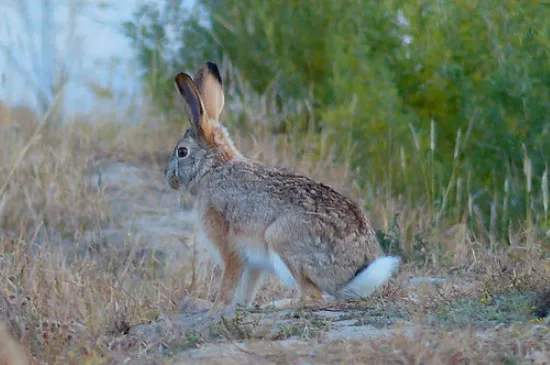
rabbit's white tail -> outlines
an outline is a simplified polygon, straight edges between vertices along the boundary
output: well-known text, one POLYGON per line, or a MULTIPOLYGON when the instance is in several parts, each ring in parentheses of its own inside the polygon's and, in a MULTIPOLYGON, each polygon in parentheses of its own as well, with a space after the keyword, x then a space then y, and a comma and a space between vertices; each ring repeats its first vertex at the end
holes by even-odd
POLYGON ((369 297, 376 289, 382 285, 388 280, 399 265, 400 261, 400 257, 379 257, 365 268, 354 278, 350 282, 343 290, 342 293, 345 298, 369 297))

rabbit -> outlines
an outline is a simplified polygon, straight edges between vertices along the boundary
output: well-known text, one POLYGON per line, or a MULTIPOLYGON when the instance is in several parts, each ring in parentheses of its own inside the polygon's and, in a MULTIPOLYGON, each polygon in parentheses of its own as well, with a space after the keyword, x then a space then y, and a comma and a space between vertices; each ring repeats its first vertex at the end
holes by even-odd
POLYGON ((329 186, 283 168, 271 167, 246 157, 237 149, 225 127, 218 121, 224 105, 223 83, 216 63, 206 62, 193 78, 187 73, 179 73, 175 78, 175 84, 184 101, 191 124, 174 148, 165 171, 166 182, 174 190, 183 189, 192 195, 194 200, 199 241, 210 245, 223 270, 220 288, 215 303, 222 306, 251 305, 264 275, 275 274, 285 285, 299 288, 300 298, 307 300, 323 300, 325 295, 341 298, 367 297, 388 280, 400 264, 400 257, 385 256, 366 215, 356 203, 329 186))

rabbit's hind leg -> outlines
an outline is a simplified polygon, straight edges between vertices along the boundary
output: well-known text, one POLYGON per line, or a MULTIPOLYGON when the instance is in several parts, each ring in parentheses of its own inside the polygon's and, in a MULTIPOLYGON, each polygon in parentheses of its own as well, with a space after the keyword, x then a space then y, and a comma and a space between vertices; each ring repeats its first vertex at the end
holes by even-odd
POLYGON ((240 285, 235 295, 234 300, 234 304, 238 305, 242 305, 247 308, 251 306, 256 296, 256 294, 263 280, 265 270, 260 268, 247 266, 244 270, 240 285))
POLYGON ((298 284, 302 300, 312 299, 319 300, 323 299, 321 291, 303 267, 304 260, 307 255, 307 248, 301 251, 303 255, 297 256, 295 253, 297 247, 307 234, 304 230, 302 225, 296 225, 296 219, 290 216, 285 216, 278 219, 267 228, 265 234, 265 239, 271 252, 271 256, 273 264, 274 270, 279 277, 286 283, 293 281, 298 284))
POLYGON ((258 290, 263 282, 264 270, 255 268, 249 268, 248 271, 248 277, 246 282, 245 280, 246 288, 244 294, 245 305, 249 306, 254 300, 256 296, 258 290))

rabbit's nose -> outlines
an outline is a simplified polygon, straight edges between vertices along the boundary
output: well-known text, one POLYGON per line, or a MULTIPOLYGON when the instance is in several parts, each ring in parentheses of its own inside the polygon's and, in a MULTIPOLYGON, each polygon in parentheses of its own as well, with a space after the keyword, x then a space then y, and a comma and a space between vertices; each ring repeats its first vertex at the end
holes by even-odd
POLYGON ((171 175, 167 178, 167 182, 170 187, 175 190, 178 190, 180 185, 180 181, 178 177, 174 174, 169 174, 171 175))

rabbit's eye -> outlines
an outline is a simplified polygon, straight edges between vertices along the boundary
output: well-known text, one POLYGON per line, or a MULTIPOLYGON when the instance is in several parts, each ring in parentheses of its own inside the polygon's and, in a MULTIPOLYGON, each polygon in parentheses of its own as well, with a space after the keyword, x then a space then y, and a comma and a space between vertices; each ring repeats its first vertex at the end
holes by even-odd
POLYGON ((181 158, 186 157, 188 153, 188 149, 185 147, 179 147, 177 151, 178 157, 181 158))

